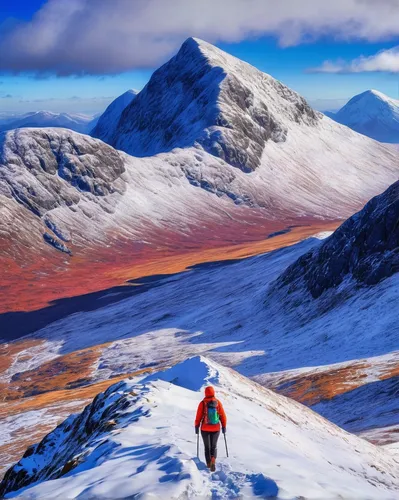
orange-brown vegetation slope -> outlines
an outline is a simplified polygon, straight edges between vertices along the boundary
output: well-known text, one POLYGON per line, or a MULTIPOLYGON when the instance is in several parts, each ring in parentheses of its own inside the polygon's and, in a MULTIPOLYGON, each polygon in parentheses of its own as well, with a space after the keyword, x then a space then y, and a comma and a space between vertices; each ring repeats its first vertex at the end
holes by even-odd
POLYGON ((64 254, 47 245, 42 246, 39 254, 34 248, 16 246, 17 254, 13 254, 11 242, 0 239, 0 263, 2 271, 0 291, 0 313, 15 311, 32 311, 45 307, 52 301, 66 297, 72 297, 121 285, 127 280, 158 274, 170 274, 181 271, 192 265, 213 261, 248 257, 292 244, 320 231, 333 230, 339 225, 339 221, 323 221, 307 220, 279 222, 271 222, 259 216, 228 221, 224 226, 212 227, 211 222, 204 221, 204 225, 188 234, 169 233, 155 229, 151 234, 150 244, 145 245, 129 241, 122 241, 116 237, 110 236, 110 244, 99 247, 75 248, 72 245, 73 255, 64 254), (268 235, 294 225, 290 232, 268 239, 268 235))

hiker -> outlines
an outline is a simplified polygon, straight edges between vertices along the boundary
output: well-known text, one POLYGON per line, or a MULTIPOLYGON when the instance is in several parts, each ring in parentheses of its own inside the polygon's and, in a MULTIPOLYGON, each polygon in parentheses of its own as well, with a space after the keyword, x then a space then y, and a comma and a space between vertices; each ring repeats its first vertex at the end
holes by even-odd
POLYGON ((201 425, 201 434, 204 442, 206 463, 208 468, 212 471, 215 471, 217 454, 217 443, 220 433, 221 428, 224 435, 226 432, 226 428, 227 418, 221 402, 215 398, 215 389, 211 386, 205 387, 205 397, 199 404, 196 415, 195 424, 195 431, 197 435, 201 425))

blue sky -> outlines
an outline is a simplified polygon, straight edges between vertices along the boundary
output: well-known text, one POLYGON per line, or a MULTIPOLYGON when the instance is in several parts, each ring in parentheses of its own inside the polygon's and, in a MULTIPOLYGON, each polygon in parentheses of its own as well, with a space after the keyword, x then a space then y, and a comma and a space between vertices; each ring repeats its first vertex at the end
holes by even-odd
MULTIPOLYGON (((371 41, 362 35, 359 39, 355 36, 345 41, 332 30, 328 35, 319 34, 311 39, 300 39, 287 45, 280 40, 288 34, 269 34, 265 27, 265 34, 260 33, 238 36, 239 40, 229 41, 216 41, 216 45, 268 73, 302 94, 318 109, 336 109, 352 96, 370 88, 375 88, 394 98, 398 98, 399 73, 381 71, 337 72, 308 72, 309 68, 321 67, 325 61, 356 60, 361 56, 370 57, 399 45, 399 34, 384 36, 371 36, 371 41)), ((46 67, 46 61, 41 60, 37 71, 33 68, 24 69, 23 64, 16 74, 11 66, 0 71, 0 112, 23 112, 45 109, 55 111, 94 113, 101 112, 112 99, 130 88, 140 89, 145 85, 154 69, 169 58, 176 50, 175 46, 186 37, 179 34, 181 40, 156 53, 150 52, 148 59, 132 60, 132 70, 104 67, 103 71, 100 63, 93 69, 68 70, 68 76, 53 76, 58 71, 53 59, 46 67)), ((46 2, 42 0, 5 0, 0 5, 0 31, 11 32, 21 21, 29 23, 46 2)), ((53 0, 54 4, 65 2, 79 2, 80 0, 53 0)), ((227 32, 226 40, 238 37, 227 32)), ((141 40, 140 51, 146 43, 141 40)), ((84 4, 95 0, 81 0, 84 4)), ((115 4, 123 2, 127 0, 115 0, 115 4)), ((97 57, 95 45, 92 54, 97 57)), ((107 0, 96 0, 102 4, 107 0)))

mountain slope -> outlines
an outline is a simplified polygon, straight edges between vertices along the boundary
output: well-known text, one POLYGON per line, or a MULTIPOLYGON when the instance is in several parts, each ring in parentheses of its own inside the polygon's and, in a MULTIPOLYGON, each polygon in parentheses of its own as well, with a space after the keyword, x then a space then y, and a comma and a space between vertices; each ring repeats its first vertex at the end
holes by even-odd
MULTIPOLYGON (((374 442, 385 443, 397 440, 397 422, 394 403, 387 399, 371 411, 370 405, 364 404, 376 381, 382 381, 382 386, 393 383, 399 367, 398 325, 395 305, 399 299, 398 272, 372 285, 360 285, 344 276, 344 290, 331 286, 318 298, 314 298, 300 280, 296 293, 287 293, 287 283, 276 287, 276 279, 303 255, 317 255, 317 249, 325 245, 314 237, 291 247, 239 262, 207 264, 174 276, 160 276, 133 281, 134 286, 115 287, 101 293, 63 301, 39 312, 12 315, 0 328, 3 332, 17 332, 19 320, 36 328, 47 325, 34 335, 6 345, 0 364, 5 367, 0 375, 4 403, 0 405, 0 410, 8 415, 10 403, 21 408, 18 422, 32 419, 29 409, 42 408, 45 401, 71 399, 77 387, 85 388, 125 374, 182 360, 189 356, 202 353, 231 366, 261 383, 310 405, 324 403, 316 408, 332 418, 346 427, 374 442), (357 406, 358 416, 353 425, 344 418, 353 400, 357 406)), ((389 262, 389 245, 396 233, 393 214, 395 184, 386 196, 380 196, 369 205, 375 208, 357 215, 351 231, 345 231, 340 238, 330 237, 335 244, 326 245, 332 252, 325 252, 326 265, 339 258, 345 245, 357 251, 360 266, 368 259, 389 262), (389 231, 377 246, 371 244, 376 226, 389 231)), ((8 444, 15 431, 15 416, 1 423, 1 440, 8 444)), ((12 441, 23 446, 24 434, 22 429, 12 441)), ((3 450, 4 463, 10 463, 15 454, 3 450)), ((307 276, 308 268, 299 272, 307 276)))
POLYGON ((136 96, 138 92, 132 89, 131 88, 113 101, 110 104, 99 118, 94 128, 90 131, 90 135, 96 138, 99 138, 105 142, 109 142, 110 138, 113 134, 116 128, 123 111, 132 101, 136 96))
POLYGON ((335 114, 329 116, 339 123, 343 124, 360 133, 381 142, 399 144, 399 101, 391 98, 380 92, 375 90, 369 90, 355 96, 335 114))
POLYGON ((326 214, 326 207, 342 206, 355 208, 361 192, 364 202, 376 193, 373 186, 378 177, 380 191, 398 178, 391 168, 398 151, 394 149, 382 149, 373 142, 336 124, 323 115, 311 109, 303 98, 267 74, 201 40, 188 39, 175 57, 155 72, 147 85, 125 110, 109 144, 137 156, 146 156, 183 147, 204 150, 235 168, 219 168, 209 171, 200 165, 186 167, 187 175, 191 182, 205 189, 230 193, 234 198, 276 210, 284 210, 295 208, 297 212, 326 214))
POLYGON ((379 144, 336 123, 311 109, 301 97, 268 75, 204 42, 189 39, 174 58, 156 72, 148 84, 124 110, 110 143, 141 158, 117 152, 97 140, 61 129, 21 129, 3 134, 0 139, 4 231, 0 235, 0 247, 6 258, 5 298, 0 303, 5 310, 37 307, 38 296, 28 298, 38 277, 46 274, 46 300, 77 294, 76 286, 79 282, 79 294, 117 284, 115 276, 132 277, 132 266, 141 265, 133 276, 148 274, 144 264, 165 255, 254 242, 280 231, 317 224, 322 220, 335 221, 349 216, 365 202, 398 179, 399 150, 379 144), (102 175, 113 170, 115 161, 122 163, 124 172, 116 182, 124 189, 114 189, 102 175), (90 279, 93 274, 104 276, 110 276, 101 284, 90 279), (47 262, 39 269, 38 258, 42 253, 47 262), (51 162, 51 173, 42 163, 44 158, 51 162), (57 235, 52 228, 54 223, 61 232, 57 235), (85 278, 76 281, 74 273, 85 278), (16 292, 10 291, 17 281, 16 292))
MULTIPOLYGON (((213 494, 213 498, 256 497, 305 497, 311 499, 343 496, 347 498, 393 498, 399 488, 396 460, 389 453, 346 433, 299 404, 273 393, 213 362, 197 356, 166 371, 138 380, 125 381, 115 385, 99 396, 79 415, 70 417, 39 444, 29 449, 19 463, 7 473, 1 485, 0 493, 12 492, 23 486, 34 485, 15 493, 20 498, 130 498, 135 495, 153 495, 163 498, 196 498, 213 494), (216 473, 208 474, 202 461, 195 460, 194 410, 202 396, 199 390, 209 383, 214 385, 228 415, 228 438, 230 446, 230 459, 220 458, 216 473)), ((219 442, 219 455, 223 457, 223 441, 219 442)))
POLYGON ((93 117, 80 114, 59 113, 55 113, 47 111, 39 111, 25 114, 2 125, 0 123, 0 131, 12 130, 12 129, 33 127, 37 128, 48 127, 54 127, 67 128, 80 133, 88 133, 94 125, 96 121, 93 117))
MULTIPOLYGON (((2 310, 39 307, 30 295, 33 282, 46 275, 47 300, 76 294, 77 279, 69 271, 80 263, 77 275, 89 273, 80 283, 79 292, 94 291, 116 283, 116 279, 92 285, 88 267, 95 266, 97 276, 105 267, 109 276, 131 277, 132 263, 144 263, 160 256, 160 249, 168 256, 180 248, 182 253, 262 240, 268 235, 314 224, 326 219, 333 222, 349 216, 367 200, 398 179, 399 150, 378 144, 335 123, 309 107, 304 99, 270 76, 202 41, 188 39, 175 57, 154 73, 149 83, 123 111, 110 143, 141 158, 128 156, 94 139, 63 129, 19 129, 0 135, 0 179, 1 213, 4 228, 0 234, 0 247, 6 271, 2 310), (47 263, 38 263, 39 254, 47 263), (108 271, 111 262, 115 269, 108 271), (15 292, 10 291, 17 281, 15 292)), ((131 94, 124 94, 102 117, 110 126, 131 94)), ((149 273, 141 267, 135 276, 149 273)))

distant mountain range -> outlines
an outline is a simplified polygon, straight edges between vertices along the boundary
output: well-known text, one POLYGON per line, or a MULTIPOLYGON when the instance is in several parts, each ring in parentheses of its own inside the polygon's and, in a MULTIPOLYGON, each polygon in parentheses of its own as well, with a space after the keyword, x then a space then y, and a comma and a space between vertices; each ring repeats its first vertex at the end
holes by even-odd
POLYGON ((395 100, 376 90, 369 90, 355 96, 344 106, 337 113, 327 112, 325 114, 339 123, 343 124, 360 133, 381 142, 399 144, 399 100, 395 100))
POLYGON ((89 133, 97 123, 97 117, 88 116, 83 114, 57 113, 46 111, 38 111, 24 114, 20 116, 15 116, 7 117, 6 115, 2 117, 0 115, 0 132, 20 128, 31 128, 54 127, 67 128, 79 133, 89 133))

